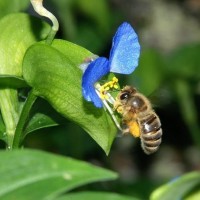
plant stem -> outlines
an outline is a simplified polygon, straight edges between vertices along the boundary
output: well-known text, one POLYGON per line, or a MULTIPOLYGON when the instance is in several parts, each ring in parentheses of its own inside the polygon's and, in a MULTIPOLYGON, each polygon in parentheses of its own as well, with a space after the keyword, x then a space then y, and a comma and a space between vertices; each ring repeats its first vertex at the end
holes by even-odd
POLYGON ((37 98, 37 97, 33 92, 33 90, 31 90, 28 96, 24 105, 18 122, 15 133, 12 147, 14 149, 16 149, 20 147, 22 139, 24 135, 23 134, 24 127, 26 123, 28 117, 31 109, 34 103, 37 98))
POLYGON ((13 140, 17 123, 19 118, 18 110, 18 106, 17 93, 15 90, 11 89, 1 89, 0 92, 0 105, 2 117, 6 127, 6 131, 5 135, 7 136, 7 149, 10 150, 12 149, 13 140))
POLYGON ((46 41, 47 44, 51 44, 55 36, 55 35, 59 28, 59 24, 57 18, 49 11, 45 8, 43 6, 43 0, 31 0, 31 3, 34 9, 40 16, 44 16, 48 18, 52 23, 52 27, 50 33, 49 33, 47 38, 46 41))
POLYGON ((57 29, 56 31, 52 29, 51 30, 48 35, 46 39, 46 44, 50 45, 52 42, 57 32, 57 29))

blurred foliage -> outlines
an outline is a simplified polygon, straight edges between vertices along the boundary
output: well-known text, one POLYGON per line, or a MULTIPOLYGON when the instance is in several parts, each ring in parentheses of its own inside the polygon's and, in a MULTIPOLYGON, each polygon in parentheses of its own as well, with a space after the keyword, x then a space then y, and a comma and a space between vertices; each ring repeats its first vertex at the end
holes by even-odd
POLYGON ((164 62, 163 58, 161 54, 155 50, 150 49, 146 49, 141 52, 141 54, 139 64, 134 73, 127 77, 127 84, 132 85, 133 85, 137 88, 143 93, 147 95, 149 95, 153 93, 161 84, 164 78, 164 71, 163 73, 164 67, 164 62))
MULTIPOLYGON (((194 172, 183 176, 179 178, 176 178, 170 182, 158 188, 151 194, 150 199, 151 200, 161 200, 159 199, 166 200, 170 199, 173 200, 182 199, 183 197, 187 195, 189 196, 192 194, 188 195, 188 191, 190 191, 197 186, 199 186, 200 184, 200 173, 198 172, 194 172)), ((197 192, 192 192, 195 193, 197 192)))
POLYGON ((29 6, 30 2, 29 0, 22 0, 24 1, 18 0, 10 0, 4 1, 6 0, 0 0, 0 18, 1 18, 6 15, 10 13, 18 12, 20 11, 24 11, 29 6))
MULTIPOLYGON (((137 87, 139 91, 152 98, 152 103, 157 105, 156 110, 160 116, 163 126, 163 143, 160 150, 157 155, 152 155, 150 158, 144 155, 140 148, 139 142, 131 138, 117 138, 111 152, 110 157, 105 157, 99 148, 92 139, 87 136, 82 129, 63 118, 57 119, 57 114, 54 110, 51 114, 56 120, 52 123, 62 123, 62 126, 38 130, 29 135, 25 144, 26 147, 36 148, 57 153, 92 162, 102 166, 110 168, 119 172, 121 176, 121 179, 113 184, 102 184, 85 186, 79 189, 90 190, 99 190, 112 191, 137 197, 141 199, 148 199, 152 191, 157 187, 174 177, 189 171, 200 170, 200 161, 199 157, 200 141, 200 128, 199 124, 200 120, 200 97, 200 72, 200 41, 195 43, 177 47, 167 53, 159 49, 146 47, 142 48, 140 62, 139 66, 133 74, 129 76, 119 76, 121 85, 131 84, 137 87), (131 181, 123 178, 124 173, 131 173, 125 176, 132 177, 131 181), (161 158, 170 161, 165 165, 161 164, 161 158), (111 157, 120 152, 122 156, 111 159, 111 157), (197 149, 187 153, 189 147, 197 149), (168 147, 165 151, 165 146, 170 146, 171 152, 168 147), (162 175, 168 172, 168 177, 162 175), (121 157, 125 158, 122 163, 121 157), (161 176, 156 176, 156 174, 162 174, 161 176), (170 165, 175 168, 170 168, 170 165)), ((139 37, 143 27, 148 26, 149 20, 148 16, 137 14, 137 19, 132 19, 130 15, 130 10, 124 11, 123 3, 127 6, 128 2, 112 1, 101 0, 97 1, 89 0, 46 0, 43 4, 59 17, 60 29, 57 37, 67 39, 84 47, 95 54, 108 54, 107 50, 110 49, 112 35, 115 31, 117 25, 128 18, 134 26, 138 27, 139 37)), ((152 199, 164 199, 162 191, 167 195, 173 194, 179 191, 178 197, 188 200, 195 200, 199 199, 199 172, 181 177, 174 182, 169 183, 156 189, 162 197, 154 197, 152 194, 152 199), (188 186, 188 178, 194 185, 188 186), (181 193, 187 191, 187 193, 184 198, 181 193)), ((29 8, 29 1, 13 0, 6 1, 0 0, 0 18, 10 13, 29 10, 33 15, 34 12, 29 8)), ((142 1, 134 1, 141 2, 140 7, 135 6, 135 8, 144 9, 142 13, 149 7, 142 1)), ((17 76, 14 85, 17 88, 24 84, 17 76)), ((0 127, 1 139, 5 129, 1 119, 0 127)), ((0 84, 6 84, 11 81, 2 78, 0 84)), ((173 196, 166 196, 166 199, 173 200, 173 196)), ((72 193, 72 196, 75 200, 77 196, 72 193)), ((89 192, 88 197, 94 195, 89 192)), ((188 5, 193 3, 188 0, 188 5)), ((104 194, 99 194, 100 199, 104 194)), ((131 5, 135 3, 130 1, 131 5)))
POLYGON ((0 192, 0 198, 3 199, 44 199, 54 199, 58 196, 64 191, 68 191, 73 189, 84 184, 102 180, 111 180, 116 179, 117 175, 113 172, 99 168, 87 163, 70 158, 53 155, 39 151, 27 150, 15 150, 11 152, 1 151, 0 153, 1 159, 3 159, 6 165, 1 165, 0 169, 1 179, 0 183, 1 187, 0 192))
POLYGON ((57 1, 53 0, 49 0, 47 3, 47 7, 50 7, 50 10, 55 9, 55 13, 56 13, 59 19, 62 34, 64 39, 67 39, 84 47, 91 50, 93 52, 97 52, 102 51, 105 46, 104 42, 107 40, 110 33, 110 29, 112 16, 110 12, 109 3, 105 0, 96 1, 90 0, 63 0, 57 1))

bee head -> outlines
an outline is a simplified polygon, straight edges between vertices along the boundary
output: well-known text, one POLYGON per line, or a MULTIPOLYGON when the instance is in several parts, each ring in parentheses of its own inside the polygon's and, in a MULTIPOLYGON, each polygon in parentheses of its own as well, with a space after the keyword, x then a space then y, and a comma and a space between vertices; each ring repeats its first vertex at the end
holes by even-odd
POLYGON ((131 96, 137 92, 137 91, 134 87, 130 86, 125 86, 121 91, 119 97, 120 100, 123 101, 127 101, 131 96))
POLYGON ((116 100, 114 104, 114 110, 116 110, 120 113, 121 113, 123 109, 122 110, 123 106, 125 106, 130 99, 131 97, 132 99, 133 94, 135 94, 137 92, 135 88, 130 86, 125 86, 119 93, 117 96, 116 100))
POLYGON ((129 99, 130 97, 130 93, 125 91, 125 92, 120 95, 119 98, 121 101, 125 101, 129 99))

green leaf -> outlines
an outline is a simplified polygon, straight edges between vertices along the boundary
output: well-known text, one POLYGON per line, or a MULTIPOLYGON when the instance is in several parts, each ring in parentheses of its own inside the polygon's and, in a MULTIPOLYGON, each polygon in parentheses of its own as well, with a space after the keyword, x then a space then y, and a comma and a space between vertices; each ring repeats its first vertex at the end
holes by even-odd
POLYGON ((28 0, 5 0, 7 1, 3 0, 0 0, 0 18, 10 13, 22 11, 26 9, 30 3, 30 1, 28 0))
POLYGON ((0 199, 8 200, 13 199, 24 199, 28 200, 43 199, 52 199, 62 193, 70 190, 85 184, 91 183, 97 181, 114 180, 117 176, 115 173, 92 165, 87 163, 70 158, 64 157, 43 152, 39 151, 31 150, 17 150, 15 151, 0 151, 0 156, 3 161, 3 165, 0 165, 0 177, 1 175, 0 184, 0 199))
POLYGON ((34 131, 44 128, 55 126, 60 125, 54 121, 50 116, 40 113, 36 113, 30 121, 27 127, 26 128, 24 135, 25 135, 34 131))
POLYGON ((139 62, 139 66, 136 69, 128 78, 128 84, 133 85, 140 91, 147 95, 151 94, 153 92, 159 87, 163 77, 162 68, 163 70, 163 60, 160 54, 157 52, 151 49, 152 50, 144 50, 141 55, 139 62))
POLYGON ((15 89, 19 88, 28 87, 28 86, 24 80, 24 79, 21 78, 21 77, 6 75, 0 75, 0 88, 15 88, 15 89))
POLYGON ((50 30, 50 26, 37 19, 26 14, 19 13, 15 14, 11 14, 6 16, 0 20, 0 33, 1 31, 0 38, 0 75, 7 75, 22 76, 22 62, 24 54, 28 47, 37 41, 42 40, 47 36, 50 30))
POLYGON ((52 42, 51 46, 55 48, 63 54, 77 67, 87 60, 87 59, 95 57, 93 56, 95 55, 86 49, 80 46, 70 42, 64 40, 56 39, 52 42))
POLYGON ((151 194, 150 199, 151 200, 174 200, 181 199, 188 193, 198 185, 200 184, 200 172, 193 172, 182 176, 158 188, 151 194))
POLYGON ((54 200, 95 200, 93 199, 98 200, 140 200, 137 198, 131 197, 114 193, 102 192, 81 192, 77 193, 72 193, 59 197, 61 198, 57 198, 54 200))
POLYGON ((38 99, 32 108, 31 111, 29 119, 30 119, 24 131, 24 136, 27 134, 40 129, 48 127, 56 126, 63 122, 63 120, 61 116, 53 109, 52 108, 45 100, 39 99, 38 99))
POLYGON ((92 54, 80 47, 76 46, 78 50, 76 51, 77 57, 69 54, 74 51, 73 44, 65 42, 67 47, 62 46, 59 51, 52 47, 42 44, 33 45, 27 52, 24 58, 23 67, 23 72, 24 78, 34 89, 35 94, 44 98, 61 114, 65 117, 75 122, 88 132, 93 139, 101 146, 104 151, 108 154, 112 143, 116 133, 116 128, 110 116, 102 109, 98 109, 91 103, 85 101, 82 96, 81 82, 82 72, 77 66, 92 54), (72 62, 70 59, 74 57, 72 62))

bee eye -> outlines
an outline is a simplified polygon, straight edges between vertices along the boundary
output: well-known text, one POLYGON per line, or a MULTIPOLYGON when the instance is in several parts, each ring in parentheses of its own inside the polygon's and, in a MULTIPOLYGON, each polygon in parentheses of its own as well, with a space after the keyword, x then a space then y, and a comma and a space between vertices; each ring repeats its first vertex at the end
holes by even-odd
POLYGON ((120 96, 120 100, 124 100, 129 98, 129 93, 125 93, 120 96))

